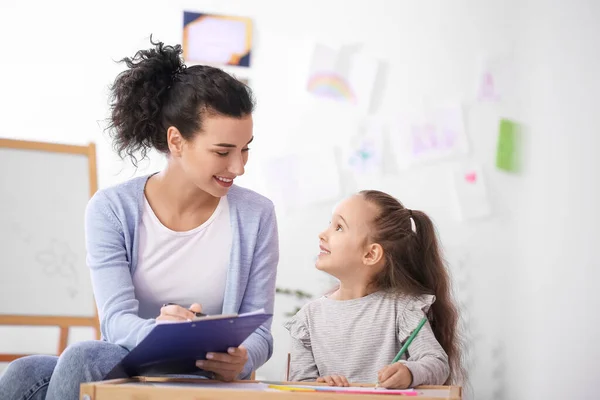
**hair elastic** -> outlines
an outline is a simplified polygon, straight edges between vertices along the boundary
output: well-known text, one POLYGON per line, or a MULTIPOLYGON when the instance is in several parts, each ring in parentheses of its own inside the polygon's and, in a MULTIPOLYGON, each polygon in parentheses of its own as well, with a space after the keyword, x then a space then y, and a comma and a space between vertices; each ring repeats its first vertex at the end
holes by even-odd
POLYGON ((411 229, 416 235, 416 224, 413 218, 413 214, 411 209, 407 209, 409 213, 409 217, 411 224, 411 229))

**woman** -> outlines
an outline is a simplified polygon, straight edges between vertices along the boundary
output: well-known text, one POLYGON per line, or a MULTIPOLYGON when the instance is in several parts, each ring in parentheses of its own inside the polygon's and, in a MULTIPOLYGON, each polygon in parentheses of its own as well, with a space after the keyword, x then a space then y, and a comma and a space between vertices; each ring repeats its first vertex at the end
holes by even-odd
MULTIPOLYGON (((234 185, 234 179, 243 174, 253 136, 252 114, 254 105, 249 88, 221 70, 205 66, 184 66, 181 57, 181 47, 152 42, 154 48, 138 51, 134 57, 123 59, 128 68, 118 76, 112 88, 111 132, 119 155, 128 154, 135 164, 138 151, 144 158, 148 150, 154 149, 167 155, 167 166, 159 173, 134 179, 97 192, 88 204, 85 221, 87 255, 100 321, 103 340, 77 343, 67 348, 60 357, 36 355, 22 358, 11 363, 0 380, 0 399, 78 399, 80 383, 101 380, 161 321, 187 320, 200 311, 208 314, 241 313, 264 308, 267 313, 273 311, 276 270, 279 256, 276 218, 272 202, 259 194, 234 185)), ((239 347, 196 364, 202 369, 225 381, 247 377, 271 357, 273 343, 268 320, 239 347)))

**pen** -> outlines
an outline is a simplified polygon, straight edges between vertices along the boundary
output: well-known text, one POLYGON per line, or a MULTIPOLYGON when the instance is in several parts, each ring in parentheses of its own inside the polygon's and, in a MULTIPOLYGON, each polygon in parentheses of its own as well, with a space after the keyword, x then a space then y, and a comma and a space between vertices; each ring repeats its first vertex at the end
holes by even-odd
POLYGON ((392 364, 398 362, 406 351, 420 330, 427 321, 427 317, 423 317, 419 324, 402 347, 394 359, 393 358, 392 364))
MULTIPOLYGON (((209 315, 200 312, 196 312, 189 310, 187 310, 195 314, 196 317, 205 317, 209 315)), ((165 307, 169 305, 176 305, 180 306, 179 304, 173 303, 167 303, 162 306, 165 307)))
MULTIPOLYGON (((410 345, 421 329, 427 321, 428 320, 426 316, 421 319, 421 320, 416 328, 409 337, 405 343, 397 354, 393 360, 391 364, 398 362, 407 350, 410 345)), ((379 383, 379 381, 376 386, 377 388, 379 383)))

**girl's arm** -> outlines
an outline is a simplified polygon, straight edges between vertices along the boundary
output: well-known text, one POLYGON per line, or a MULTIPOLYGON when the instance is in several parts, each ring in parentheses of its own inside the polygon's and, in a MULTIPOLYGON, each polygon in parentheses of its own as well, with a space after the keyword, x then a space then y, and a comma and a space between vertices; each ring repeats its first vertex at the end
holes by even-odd
POLYGON ((303 310, 300 310, 290 321, 285 324, 285 328, 289 330, 291 338, 291 351, 289 375, 289 380, 298 382, 303 381, 316 381, 319 377, 319 373, 312 351, 310 334, 304 322, 304 317, 303 310))
MULTIPOLYGON (((450 373, 448 358, 445 352, 435 337, 430 325, 427 321, 412 342, 407 351, 408 355, 408 359, 400 362, 404 363, 410 371, 412 375, 412 382, 409 386, 428 385, 444 385, 448 378, 450 373)), ((398 322, 399 326, 399 337, 402 344, 409 337, 413 329, 415 329, 427 311, 430 303, 426 304, 419 300, 415 300, 413 303, 408 305, 406 310, 401 315, 398 322)))
POLYGON ((87 253, 86 263, 90 269, 92 285, 99 316, 102 336, 108 342, 119 345, 131 350, 148 334, 155 324, 155 319, 143 319, 138 316, 139 304, 135 297, 134 290, 126 248, 123 228, 110 208, 109 201, 104 192, 100 191, 93 196, 86 209, 85 220, 85 234, 87 253))
POLYGON ((311 349, 307 347, 299 340, 292 338, 292 346, 290 362, 289 380, 298 382, 305 381, 316 381, 319 377, 319 373, 311 349))
MULTIPOLYGON (((279 258, 278 229, 274 207, 272 202, 268 214, 260 223, 257 241, 253 256, 247 287, 240 308, 240 313, 255 311, 259 309, 264 309, 266 313, 273 313, 274 306, 276 275, 279 258)), ((251 373, 261 366, 273 355, 273 340, 270 329, 273 320, 271 318, 254 332, 243 344, 248 352, 248 361, 240 374, 241 379, 249 377, 251 373)))
POLYGON ((428 322, 427 322, 408 348, 409 359, 403 362, 408 368, 412 375, 412 381, 411 386, 426 385, 442 385, 447 381, 450 372, 449 367, 448 358, 445 352, 437 341, 428 322))

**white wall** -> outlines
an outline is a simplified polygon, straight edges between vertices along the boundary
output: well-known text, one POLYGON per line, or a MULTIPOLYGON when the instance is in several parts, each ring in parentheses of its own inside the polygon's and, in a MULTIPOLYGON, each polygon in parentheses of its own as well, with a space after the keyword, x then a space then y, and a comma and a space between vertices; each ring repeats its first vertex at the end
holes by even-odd
POLYGON ((598 284, 600 277, 600 264, 596 256, 600 227, 600 214, 597 207, 600 197, 600 161, 596 154, 600 144, 597 99, 600 83, 597 77, 600 66, 599 26, 600 5, 597 1, 545 2, 531 2, 520 9, 522 32, 519 48, 520 65, 522 70, 522 115, 528 126, 527 165, 520 206, 516 211, 519 229, 515 232, 518 244, 519 263, 515 266, 512 290, 514 294, 513 313, 507 334, 514 345, 506 349, 508 357, 514 360, 507 374, 509 380, 520 383, 525 375, 528 380, 510 387, 510 398, 547 398, 596 399, 599 395, 592 390, 600 375, 600 347, 597 341, 600 331, 598 284))
MULTIPOLYGON (((390 122, 401 110, 423 100, 469 99, 477 72, 477 61, 481 55, 512 51, 518 68, 511 99, 498 105, 467 104, 466 121, 472 150, 469 158, 483 164, 495 216, 469 224, 455 221, 446 172, 453 164, 448 162, 397 174, 392 168, 369 185, 387 190, 411 207, 429 211, 438 225, 455 274, 461 283, 459 295, 470 323, 471 384, 477 399, 516 399, 547 398, 571 390, 584 395, 597 371, 589 358, 598 347, 588 351, 599 325, 589 305, 598 299, 592 293, 597 263, 591 255, 598 236, 598 160, 593 154, 599 143, 593 106, 598 88, 598 4, 591 1, 554 2, 553 7, 530 1, 354 1, 180 1, 109 1, 82 6, 80 1, 19 2, 11 0, 0 3, 0 35, 6 43, 0 57, 0 117, 0 137, 80 144, 95 141, 98 145, 99 186, 105 187, 130 177, 135 172, 115 157, 98 121, 106 117, 106 88, 122 67, 112 61, 147 46, 149 33, 168 44, 181 42, 182 9, 251 16, 255 23, 255 42, 250 80, 259 101, 255 119, 255 141, 247 174, 240 183, 263 192, 259 161, 286 152, 343 144, 347 126, 357 121, 357 116, 302 101, 300 97, 312 43, 318 39, 343 43, 363 43, 364 51, 384 61, 384 77, 377 91, 375 114, 390 122), (522 177, 509 176, 494 170, 497 117, 513 117, 527 124, 527 167, 522 177), (568 340, 565 351, 558 342, 568 340), (576 366, 584 364, 583 372, 576 372, 576 366)), ((281 240, 280 285, 320 293, 332 283, 313 268, 317 234, 327 222, 332 203, 279 216, 281 240)), ((278 299, 274 329, 277 349, 273 358, 258 374, 271 379, 282 379, 288 342, 281 314, 293 306, 286 298, 278 299)), ((363 187, 360 182, 345 179, 344 194, 363 187)), ((154 157, 138 174, 162 166, 160 157, 154 157)))

